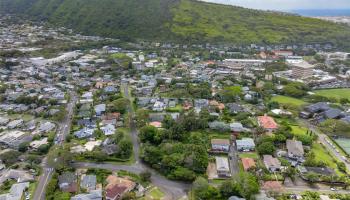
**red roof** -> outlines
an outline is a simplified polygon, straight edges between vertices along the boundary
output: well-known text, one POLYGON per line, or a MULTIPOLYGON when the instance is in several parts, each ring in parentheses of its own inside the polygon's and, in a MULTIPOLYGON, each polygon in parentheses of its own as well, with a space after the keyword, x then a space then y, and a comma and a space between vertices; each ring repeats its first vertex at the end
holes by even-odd
POLYGON ((258 117, 259 125, 266 129, 277 129, 278 127, 277 123, 275 122, 273 118, 266 115, 262 116, 260 116, 258 117))
POLYGON ((281 183, 282 182, 276 181, 267 181, 263 183, 262 188, 262 189, 272 191, 283 191, 283 187, 281 183))
POLYGON ((127 192, 127 187, 125 186, 121 186, 117 184, 107 188, 106 191, 106 198, 109 199, 120 199, 125 192, 127 192))
POLYGON ((251 168, 255 167, 256 166, 255 163, 254 159, 250 158, 241 158, 244 170, 246 171, 250 169, 251 168))

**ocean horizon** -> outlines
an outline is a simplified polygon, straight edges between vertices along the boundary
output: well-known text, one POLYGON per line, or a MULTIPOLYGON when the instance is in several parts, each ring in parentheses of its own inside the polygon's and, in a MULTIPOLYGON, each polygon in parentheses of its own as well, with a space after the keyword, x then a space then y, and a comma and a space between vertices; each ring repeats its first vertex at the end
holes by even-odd
POLYGON ((319 16, 350 16, 350 9, 299 9, 295 10, 291 10, 287 12, 289 12, 297 14, 304 16, 312 17, 319 16))

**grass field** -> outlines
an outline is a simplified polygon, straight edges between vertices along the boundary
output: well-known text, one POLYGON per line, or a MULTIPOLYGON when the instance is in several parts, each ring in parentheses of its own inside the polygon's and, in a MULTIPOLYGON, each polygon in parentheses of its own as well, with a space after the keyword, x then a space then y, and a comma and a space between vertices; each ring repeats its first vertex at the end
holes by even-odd
POLYGON ((271 100, 272 101, 278 102, 280 104, 292 104, 296 106, 301 106, 307 103, 303 101, 302 100, 286 96, 277 95, 277 96, 272 97, 271 100))
POLYGON ((292 125, 294 126, 291 126, 292 130, 292 133, 295 135, 305 135, 308 129, 307 128, 296 125, 292 125))
POLYGON ((241 158, 249 158, 258 159, 259 157, 257 153, 255 152, 250 152, 248 153, 240 153, 239 156, 241 158))
POLYGON ((350 155, 350 139, 344 138, 340 138, 338 139, 334 139, 335 142, 349 155, 350 155))
POLYGON ((319 161, 325 162, 330 168, 333 168, 338 175, 342 175, 343 173, 338 170, 337 167, 336 161, 321 144, 315 142, 312 146, 312 151, 316 156, 316 160, 319 161))
POLYGON ((160 200, 161 199, 164 197, 164 193, 163 192, 158 189, 160 188, 155 187, 151 189, 146 197, 146 199, 160 200))
POLYGON ((322 96, 334 98, 338 99, 345 98, 350 99, 350 89, 346 88, 344 89, 334 89, 320 90, 312 91, 316 94, 322 96))

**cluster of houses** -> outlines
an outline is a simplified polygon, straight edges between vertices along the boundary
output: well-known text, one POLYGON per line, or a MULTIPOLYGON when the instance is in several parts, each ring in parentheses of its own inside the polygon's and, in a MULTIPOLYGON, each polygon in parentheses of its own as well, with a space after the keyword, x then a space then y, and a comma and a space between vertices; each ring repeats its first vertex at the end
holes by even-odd
POLYGON ((115 174, 111 174, 103 181, 107 184, 98 183, 96 175, 92 174, 80 174, 73 172, 65 172, 58 177, 58 185, 61 191, 66 192, 73 194, 70 200, 100 200, 104 199, 109 200, 117 200, 122 199, 123 195, 134 190, 138 197, 144 195, 145 188, 141 185, 127 178, 121 177, 115 174), (84 191, 83 193, 75 194, 79 191, 84 191))
POLYGON ((312 104, 305 107, 304 111, 300 111, 300 117, 305 119, 309 119, 316 124, 322 123, 323 122, 328 119, 335 119, 340 120, 346 123, 350 124, 350 112, 344 111, 338 108, 333 108, 326 102, 317 102, 319 103, 312 104))

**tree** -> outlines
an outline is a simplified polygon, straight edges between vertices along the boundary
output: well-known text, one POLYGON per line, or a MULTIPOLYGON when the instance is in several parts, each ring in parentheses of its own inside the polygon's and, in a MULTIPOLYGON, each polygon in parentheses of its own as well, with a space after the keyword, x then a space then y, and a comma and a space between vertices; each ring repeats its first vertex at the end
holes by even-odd
POLYGON ((146 182, 150 182, 152 174, 151 172, 146 170, 146 171, 141 172, 140 175, 141 181, 146 182))
POLYGON ((319 176, 315 173, 313 172, 308 172, 305 177, 306 177, 307 180, 312 184, 319 180, 319 176))
POLYGON ((275 147, 273 143, 271 142, 264 142, 260 144, 257 147, 257 151, 258 151, 260 155, 272 155, 275 151, 275 147))
POLYGON ((122 98, 118 99, 112 102, 112 106, 111 111, 116 112, 121 112, 119 113, 124 114, 127 110, 130 104, 130 103, 129 99, 125 98, 122 98))
POLYGON ((233 180, 226 180, 220 185, 219 190, 221 194, 221 196, 226 198, 226 199, 230 197, 231 196, 240 196, 240 191, 239 187, 241 187, 233 180))
POLYGON ((174 170, 173 170, 169 176, 169 178, 178 180, 189 181, 193 181, 195 179, 196 175, 193 171, 183 167, 178 167, 174 170))
POLYGON ((129 158, 131 156, 133 148, 132 142, 128 139, 125 139, 121 140, 118 144, 119 148, 118 155, 122 158, 129 158))
POLYGON ((148 123, 149 119, 149 111, 145 109, 138 109, 136 112, 136 119, 137 125, 138 127, 142 127, 144 126, 148 123))
POLYGON ((40 146, 39 145, 38 152, 40 152, 40 154, 47 154, 50 148, 50 145, 46 144, 44 144, 40 146))
POLYGON ((54 173, 49 183, 47 184, 46 189, 46 199, 49 200, 54 200, 55 198, 55 192, 57 188, 58 180, 58 174, 56 173, 54 173))
POLYGON ((285 171, 285 173, 284 171, 285 176, 290 177, 293 181, 295 179, 296 171, 297 170, 293 167, 288 167, 285 171))
POLYGON ((71 196, 71 194, 67 192, 56 191, 54 195, 54 200, 70 200, 71 196))
POLYGON ((72 160, 73 156, 69 150, 67 148, 57 147, 49 152, 48 155, 48 164, 59 171, 69 168, 70 164, 70 163, 72 160))
POLYGON ((339 170, 345 173, 346 173, 347 169, 346 171, 346 167, 345 163, 341 162, 337 162, 337 166, 339 170))
POLYGON ((240 195, 247 199, 253 199, 254 195, 259 193, 260 188, 259 185, 257 178, 252 174, 248 172, 241 172, 233 179, 237 181, 239 187, 240 195))
POLYGON ((6 166, 10 166, 14 164, 16 161, 17 163, 18 158, 21 154, 20 152, 12 150, 10 150, 5 152, 1 154, 0 153, 0 158, 5 165, 6 163, 6 166))
POLYGON ((160 131, 156 128, 152 126, 146 126, 142 128, 141 128, 139 136, 140 140, 144 143, 149 142, 156 145, 160 144, 162 140, 162 135, 160 131))
POLYGON ((174 119, 169 115, 166 115, 163 120, 162 122, 162 126, 166 129, 171 129, 174 125, 175 127, 176 123, 174 119))
POLYGON ((19 151, 22 152, 22 153, 27 151, 30 143, 28 142, 24 142, 20 144, 18 148, 19 151))
POLYGON ((192 190, 195 197, 195 199, 202 200, 208 200, 217 199, 218 195, 219 194, 217 189, 209 185, 209 184, 206 179, 205 179, 202 177, 197 177, 197 178, 193 183, 192 190))

